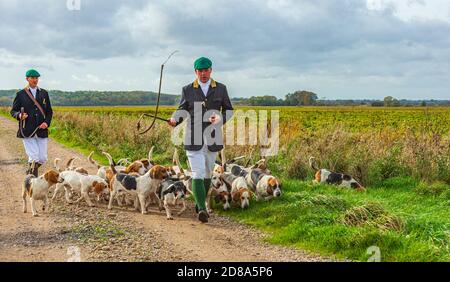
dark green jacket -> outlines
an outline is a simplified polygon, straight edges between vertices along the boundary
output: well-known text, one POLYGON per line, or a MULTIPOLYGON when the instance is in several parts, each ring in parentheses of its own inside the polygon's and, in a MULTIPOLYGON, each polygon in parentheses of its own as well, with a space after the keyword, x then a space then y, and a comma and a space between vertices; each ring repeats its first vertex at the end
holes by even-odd
MULTIPOLYGON (((48 93, 45 89, 38 88, 36 95, 36 99, 43 109, 45 113, 45 119, 44 117, 38 108, 24 90, 18 92, 17 91, 10 114, 19 121, 19 115, 23 106, 24 112, 28 114, 28 117, 25 121, 25 127, 23 130, 23 134, 28 137, 34 130, 44 122, 46 122, 50 128, 53 113, 48 93)), ((48 138, 48 129, 38 129, 36 133, 37 136, 43 138, 48 138)), ((17 138, 23 138, 19 129, 17 133, 17 138)))
POLYGON ((222 127, 232 116, 232 112, 233 108, 228 94, 226 86, 211 79, 211 84, 208 93, 205 97, 197 80, 183 87, 182 91, 182 95, 179 107, 173 116, 177 121, 177 125, 187 119, 184 141, 184 146, 186 150, 193 151, 199 151, 203 147, 205 139, 201 136, 209 136, 216 137, 212 141, 206 140, 209 151, 213 152, 217 152, 223 149, 223 144, 222 127), (222 122, 212 126, 208 119, 212 112, 222 116, 222 122))

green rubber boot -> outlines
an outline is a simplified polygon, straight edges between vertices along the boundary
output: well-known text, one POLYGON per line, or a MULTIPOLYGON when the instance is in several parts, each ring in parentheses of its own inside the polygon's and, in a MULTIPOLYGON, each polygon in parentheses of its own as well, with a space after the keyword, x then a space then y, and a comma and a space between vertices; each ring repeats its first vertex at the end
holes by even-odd
POLYGON ((203 179, 193 179, 192 186, 192 188, 196 205, 198 208, 198 219, 203 223, 207 222, 208 220, 208 215, 206 211, 206 206, 205 202, 206 198, 205 188, 203 179))
POLYGON ((205 188, 203 179, 193 179, 192 186, 194 197, 196 204, 199 210, 206 210, 205 202, 206 198, 205 188))
POLYGON ((205 194, 207 197, 210 188, 211 186, 211 179, 209 178, 205 178, 204 181, 205 190, 205 194))

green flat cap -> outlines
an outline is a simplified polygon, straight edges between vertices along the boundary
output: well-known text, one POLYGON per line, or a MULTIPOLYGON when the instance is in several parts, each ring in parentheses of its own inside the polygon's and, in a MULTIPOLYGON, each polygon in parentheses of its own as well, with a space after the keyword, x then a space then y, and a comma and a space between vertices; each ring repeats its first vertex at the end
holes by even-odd
POLYGON ((39 71, 38 73, 36 70, 32 69, 28 70, 26 73, 26 77, 40 77, 39 71))
POLYGON ((212 64, 212 61, 210 59, 203 57, 199 58, 194 62, 194 69, 197 70, 202 69, 206 69, 211 68, 212 64))

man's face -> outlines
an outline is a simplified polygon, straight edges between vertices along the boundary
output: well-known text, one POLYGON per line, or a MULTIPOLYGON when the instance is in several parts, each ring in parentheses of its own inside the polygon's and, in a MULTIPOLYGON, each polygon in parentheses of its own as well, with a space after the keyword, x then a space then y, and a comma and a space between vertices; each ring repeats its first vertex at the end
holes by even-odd
POLYGON ((197 76, 198 80, 199 80, 203 83, 206 83, 210 78, 212 72, 212 68, 208 68, 208 69, 195 70, 195 72, 197 76))
POLYGON ((28 82, 30 87, 33 88, 37 87, 38 81, 39 81, 39 77, 27 77, 26 79, 28 82))

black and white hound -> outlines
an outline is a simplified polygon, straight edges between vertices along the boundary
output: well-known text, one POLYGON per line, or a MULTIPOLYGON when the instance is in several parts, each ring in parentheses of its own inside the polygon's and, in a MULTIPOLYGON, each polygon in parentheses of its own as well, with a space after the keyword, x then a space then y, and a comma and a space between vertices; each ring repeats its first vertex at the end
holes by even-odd
POLYGON ((315 158, 310 156, 309 163, 311 168, 316 171, 314 180, 312 181, 315 183, 320 183, 336 185, 343 187, 352 188, 358 191, 364 191, 365 189, 360 183, 351 176, 347 174, 339 173, 331 171, 327 169, 319 169, 316 165, 315 158))

